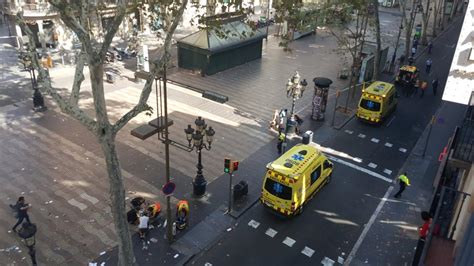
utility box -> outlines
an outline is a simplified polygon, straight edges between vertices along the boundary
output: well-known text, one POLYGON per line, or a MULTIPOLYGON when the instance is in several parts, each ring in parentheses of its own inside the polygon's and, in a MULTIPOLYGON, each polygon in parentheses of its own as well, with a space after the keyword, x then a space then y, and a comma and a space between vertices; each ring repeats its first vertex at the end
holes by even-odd
POLYGON ((248 193, 248 184, 247 182, 242 180, 238 184, 234 185, 233 191, 233 195, 234 199, 235 200, 239 199, 245 195, 249 194, 248 193))
POLYGON ((302 143, 305 144, 309 144, 311 143, 313 139, 313 134, 315 134, 311 131, 309 130, 305 132, 302 137, 302 143))

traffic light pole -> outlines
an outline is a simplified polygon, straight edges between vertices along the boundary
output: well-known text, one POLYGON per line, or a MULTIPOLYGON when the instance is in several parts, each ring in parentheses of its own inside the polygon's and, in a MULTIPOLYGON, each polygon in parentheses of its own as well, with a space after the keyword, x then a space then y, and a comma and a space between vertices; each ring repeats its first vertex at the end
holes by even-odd
POLYGON ((230 213, 232 209, 232 185, 233 173, 229 173, 229 181, 230 179, 229 186, 229 196, 228 209, 228 213, 230 213))

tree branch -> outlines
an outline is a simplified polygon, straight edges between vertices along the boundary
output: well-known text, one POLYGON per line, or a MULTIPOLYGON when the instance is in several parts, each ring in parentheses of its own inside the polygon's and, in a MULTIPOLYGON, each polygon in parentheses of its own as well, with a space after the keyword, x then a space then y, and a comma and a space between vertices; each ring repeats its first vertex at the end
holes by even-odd
POLYGON ((76 65, 74 77, 73 85, 70 97, 69 102, 72 106, 77 106, 79 99, 79 95, 82 83, 85 79, 83 72, 86 59, 86 55, 84 53, 84 49, 81 49, 81 51, 78 57, 77 65, 76 65))
POLYGON ((23 32, 27 33, 28 39, 28 51, 31 58, 32 66, 38 70, 39 76, 38 80, 45 92, 51 96, 59 106, 62 112, 70 115, 74 118, 79 121, 87 128, 92 132, 96 132, 97 123, 79 108, 68 103, 62 96, 58 94, 56 90, 52 87, 48 72, 40 66, 40 62, 34 46, 35 42, 32 31, 29 28, 25 23, 22 13, 18 12, 17 15, 17 21, 23 32))
POLYGON ((74 13, 69 5, 66 1, 56 0, 48 0, 51 5, 57 9, 63 22, 75 33, 83 46, 86 52, 91 55, 93 54, 93 49, 90 41, 90 37, 88 33, 77 20, 74 13))
POLYGON ((99 56, 100 60, 104 60, 107 51, 116 33, 126 14, 126 5, 124 1, 125 0, 118 0, 117 3, 117 7, 118 13, 115 17, 113 21, 112 25, 108 30, 104 38, 104 40, 102 44, 99 56))
POLYGON ((188 0, 183 0, 177 14, 175 14, 173 22, 167 31, 165 39, 164 44, 161 48, 162 52, 160 57, 151 63, 155 66, 146 80, 146 82, 140 96, 139 102, 128 112, 118 120, 114 125, 112 130, 116 133, 128 123, 132 119, 137 115, 150 107, 147 104, 148 99, 151 92, 151 88, 154 79, 164 67, 166 69, 168 61, 170 57, 169 49, 171 45, 172 37, 185 10, 188 0))

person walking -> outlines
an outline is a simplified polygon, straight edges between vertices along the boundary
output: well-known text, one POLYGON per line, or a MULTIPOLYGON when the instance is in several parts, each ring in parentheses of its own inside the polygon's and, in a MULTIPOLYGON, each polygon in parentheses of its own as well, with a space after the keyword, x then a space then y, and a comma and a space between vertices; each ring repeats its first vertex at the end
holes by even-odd
POLYGON ((28 224, 31 224, 27 211, 31 206, 31 204, 29 204, 25 203, 25 200, 23 196, 20 196, 18 200, 16 205, 17 211, 17 223, 12 227, 12 231, 17 232, 16 229, 21 223, 22 225, 23 220, 27 219, 26 220, 28 224))
POLYGON ((403 174, 398 177, 399 187, 400 187, 398 192, 393 196, 396 198, 400 198, 403 192, 407 186, 410 186, 410 182, 407 176, 407 174, 405 171, 403 174))
POLYGON ((410 66, 412 66, 414 62, 414 60, 413 56, 412 56, 408 58, 408 62, 410 66))
POLYGON ((431 58, 428 58, 426 62, 426 73, 428 74, 430 73, 431 65, 432 67, 432 62, 431 58))
POLYGON ((416 50, 418 46, 418 39, 416 38, 414 38, 413 42, 413 46, 416 50))
POLYGON ((414 57, 416 53, 417 49, 417 48, 413 46, 411 50, 411 57, 414 57))
POLYGON ((422 81, 420 86, 421 92, 420 98, 422 98, 424 95, 425 90, 427 89, 428 85, 426 81, 422 81))
POLYGON ((437 78, 435 78, 432 82, 433 95, 436 95, 438 86, 439 84, 439 82, 437 78))
POLYGON ((419 87, 420 89, 421 83, 419 79, 416 79, 416 80, 413 85, 413 87, 412 96, 413 96, 417 95, 418 91, 419 87))
POLYGON ((428 44, 428 54, 431 54, 433 46, 433 44, 431 40, 428 44))

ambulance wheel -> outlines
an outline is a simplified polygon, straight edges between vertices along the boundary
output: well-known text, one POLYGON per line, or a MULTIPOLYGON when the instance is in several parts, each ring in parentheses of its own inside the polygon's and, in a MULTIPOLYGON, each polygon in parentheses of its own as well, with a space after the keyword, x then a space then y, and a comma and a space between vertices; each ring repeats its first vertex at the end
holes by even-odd
POLYGON ((326 180, 326 184, 329 184, 331 182, 332 176, 332 172, 331 174, 327 176, 326 180))
POLYGON ((297 215, 301 215, 302 214, 304 209, 303 208, 304 205, 301 205, 297 213, 297 215))

